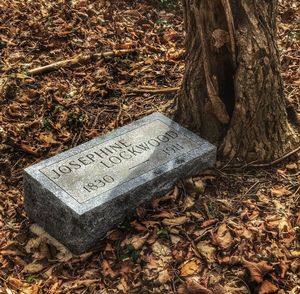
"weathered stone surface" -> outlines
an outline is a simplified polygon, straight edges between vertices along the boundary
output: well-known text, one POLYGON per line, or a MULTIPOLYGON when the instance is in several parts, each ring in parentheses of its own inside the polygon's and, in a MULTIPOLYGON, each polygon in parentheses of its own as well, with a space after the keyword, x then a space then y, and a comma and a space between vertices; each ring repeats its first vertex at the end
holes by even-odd
POLYGON ((80 253, 92 247, 109 230, 121 222, 138 206, 156 195, 162 194, 168 191, 178 179, 193 175, 204 169, 213 166, 217 148, 158 112, 118 129, 107 135, 92 140, 32 166, 24 170, 24 184, 25 206, 28 216, 42 226, 52 235, 75 253, 80 253))

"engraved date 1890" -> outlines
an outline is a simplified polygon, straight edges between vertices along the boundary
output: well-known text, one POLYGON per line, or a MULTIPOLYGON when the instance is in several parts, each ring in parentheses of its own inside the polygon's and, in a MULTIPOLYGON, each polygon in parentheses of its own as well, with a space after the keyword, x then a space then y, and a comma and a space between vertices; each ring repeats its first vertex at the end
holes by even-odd
POLYGON ((97 190, 106 186, 107 184, 112 183, 114 182, 114 178, 112 176, 106 175, 101 178, 100 178, 88 183, 84 186, 83 187, 87 192, 91 192, 97 190))

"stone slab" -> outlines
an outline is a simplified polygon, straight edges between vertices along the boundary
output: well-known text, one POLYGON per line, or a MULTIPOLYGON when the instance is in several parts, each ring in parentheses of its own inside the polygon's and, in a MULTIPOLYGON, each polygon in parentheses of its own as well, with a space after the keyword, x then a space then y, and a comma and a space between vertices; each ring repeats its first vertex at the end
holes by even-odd
POLYGON ((106 232, 122 222, 136 207, 149 200, 155 195, 160 195, 167 192, 179 179, 194 175, 204 169, 215 165, 216 148, 212 145, 160 113, 155 113, 118 129, 107 135, 99 137, 25 169, 24 174, 24 190, 25 208, 29 217, 39 224, 54 237, 75 253, 81 253, 91 248, 104 236, 106 232))

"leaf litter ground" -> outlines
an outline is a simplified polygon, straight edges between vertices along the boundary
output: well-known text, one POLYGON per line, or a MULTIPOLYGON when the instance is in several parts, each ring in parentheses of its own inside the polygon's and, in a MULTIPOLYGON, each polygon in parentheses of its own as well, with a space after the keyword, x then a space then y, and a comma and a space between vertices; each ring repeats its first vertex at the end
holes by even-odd
MULTIPOLYGON (((276 166, 264 169, 231 170, 225 169, 206 171, 196 177, 180 182, 168 194, 153 200, 152 205, 136 209, 136 215, 108 234, 94 251, 75 256, 35 224, 30 223, 24 211, 22 193, 22 168, 40 161, 155 111, 172 112, 176 89, 180 84, 184 68, 183 30, 180 6, 171 1, 32 1, 2 0, 0 4, 0 73, 0 153, 0 293, 206 293, 210 294, 229 293, 300 293, 300 219, 299 204, 300 195, 300 162, 298 153, 276 166), (142 49, 126 55, 90 59, 86 62, 32 77, 27 76, 28 71, 43 65, 97 53, 135 48, 142 49)), ((279 42, 288 104, 300 111, 299 95, 299 51, 300 47, 299 28, 300 8, 299 1, 280 1, 279 42)))

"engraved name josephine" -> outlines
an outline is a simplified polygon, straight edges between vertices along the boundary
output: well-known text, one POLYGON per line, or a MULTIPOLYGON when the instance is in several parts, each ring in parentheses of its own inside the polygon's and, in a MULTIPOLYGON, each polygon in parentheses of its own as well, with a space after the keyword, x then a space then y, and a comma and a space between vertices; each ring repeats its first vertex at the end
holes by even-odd
MULTIPOLYGON (((72 160, 65 162, 62 164, 51 170, 51 175, 52 180, 57 180, 67 174, 69 174, 84 167, 92 164, 96 164, 108 170, 144 153, 158 147, 171 141, 178 137, 178 132, 170 130, 165 133, 145 141, 138 144, 134 144, 129 142, 124 139, 121 139, 114 143, 105 147, 94 150, 89 153, 72 160)), ((97 187, 104 187, 106 183, 110 183, 114 181, 113 177, 109 175, 104 175, 101 179, 97 179, 95 185, 89 184, 88 186, 84 186, 84 189, 89 192, 97 187)), ((167 156, 177 152, 177 150, 184 149, 179 143, 174 143, 166 145, 161 151, 167 156)))

